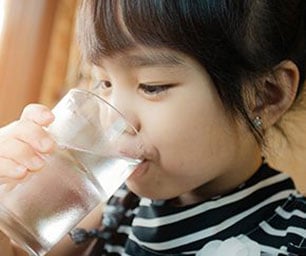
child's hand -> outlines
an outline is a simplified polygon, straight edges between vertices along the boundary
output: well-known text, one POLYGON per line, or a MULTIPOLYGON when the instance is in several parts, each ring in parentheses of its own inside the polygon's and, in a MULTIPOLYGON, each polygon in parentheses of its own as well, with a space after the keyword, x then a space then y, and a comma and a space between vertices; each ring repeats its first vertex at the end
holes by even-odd
POLYGON ((0 245, 1 255, 10 256, 24 256, 28 255, 27 253, 23 251, 18 247, 16 247, 14 243, 3 233, 0 230, 0 245))
POLYGON ((42 105, 36 104, 31 104, 25 107, 19 120, 15 121, 0 129, 0 184, 12 182, 25 177, 28 171, 36 171, 42 168, 44 165, 43 155, 52 152, 55 146, 55 142, 42 127, 47 126, 54 120, 54 116, 48 108, 42 105))

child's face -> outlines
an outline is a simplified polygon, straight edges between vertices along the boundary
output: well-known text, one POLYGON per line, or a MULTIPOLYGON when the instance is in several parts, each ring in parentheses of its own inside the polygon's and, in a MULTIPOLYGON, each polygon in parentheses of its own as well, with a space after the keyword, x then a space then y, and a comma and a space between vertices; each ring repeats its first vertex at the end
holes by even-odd
POLYGON ((209 196, 223 192, 243 181, 249 170, 253 171, 258 167, 260 159, 258 146, 253 136, 246 126, 233 121, 225 111, 212 81, 206 70, 195 61, 186 56, 170 50, 156 50, 143 48, 125 52, 124 54, 103 58, 100 66, 97 70, 97 78, 101 80, 99 91, 100 95, 123 112, 139 131, 145 141, 146 161, 129 179, 127 183, 130 189, 140 195, 155 199, 167 199, 187 193, 202 185, 207 183, 207 192, 209 196))

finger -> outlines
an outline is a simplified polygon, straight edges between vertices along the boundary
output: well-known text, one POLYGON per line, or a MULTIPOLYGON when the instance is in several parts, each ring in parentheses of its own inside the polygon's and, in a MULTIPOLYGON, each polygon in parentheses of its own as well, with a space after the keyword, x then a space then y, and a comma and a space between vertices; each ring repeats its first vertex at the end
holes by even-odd
POLYGON ((10 159, 5 159, 7 158, 0 157, 0 167, 1 165, 0 172, 0 183, 6 183, 11 179, 21 179, 25 177, 27 173, 27 167, 26 167, 23 165, 19 164, 14 161, 10 159))
POLYGON ((3 192, 8 192, 15 188, 18 185, 25 182, 31 178, 31 174, 29 172, 25 172, 25 173, 24 177, 15 179, 9 178, 8 177, 0 178, 0 193, 3 192))
POLYGON ((39 104, 30 104, 26 106, 23 111, 20 118, 22 120, 29 120, 34 122, 42 126, 46 126, 50 124, 50 123, 54 121, 54 115, 49 108, 43 105, 39 104))
POLYGON ((2 195, 3 191, 5 193, 9 192, 15 188, 19 183, 18 184, 17 180, 13 180, 3 179, 0 178, 0 192, 2 195))
MULTIPOLYGON (((44 166, 45 162, 43 158, 33 150, 33 148, 29 145, 21 141, 17 140, 13 139, 15 140, 11 140, 7 141, 5 148, 5 150, 2 146, 0 149, 0 160, 5 161, 4 159, 8 159, 13 161, 17 163, 17 164, 25 167, 29 170, 35 171, 40 169, 44 166)), ((1 164, 0 162, 0 166, 2 166, 1 164)))
POLYGON ((5 141, 9 140, 11 138, 17 139, 27 144, 29 144, 32 148, 41 153, 48 153, 52 152, 55 147, 55 142, 48 132, 39 125, 28 120, 19 120, 4 128, 8 131, 2 137, 5 139, 0 140, 1 144, 3 145, 5 141))

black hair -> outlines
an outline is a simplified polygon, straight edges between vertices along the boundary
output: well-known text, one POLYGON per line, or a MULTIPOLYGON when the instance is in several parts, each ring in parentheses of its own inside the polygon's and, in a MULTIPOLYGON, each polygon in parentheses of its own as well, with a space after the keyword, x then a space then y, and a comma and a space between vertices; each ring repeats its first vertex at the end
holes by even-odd
POLYGON ((304 13, 306 4, 306 0, 164 0, 84 0, 81 5, 78 22, 79 39, 84 55, 90 62, 97 63, 104 56, 109 56, 115 53, 123 51, 138 45, 167 48, 185 53, 195 59, 207 70, 214 82, 224 106, 234 115, 240 114, 247 123, 257 138, 261 138, 261 132, 256 129, 249 116, 243 93, 247 90, 246 86, 260 87, 255 82, 259 77, 272 71, 275 66, 284 60, 292 60, 298 67, 300 74, 300 82, 298 93, 300 93, 304 79, 305 69, 305 38, 306 30, 304 13))

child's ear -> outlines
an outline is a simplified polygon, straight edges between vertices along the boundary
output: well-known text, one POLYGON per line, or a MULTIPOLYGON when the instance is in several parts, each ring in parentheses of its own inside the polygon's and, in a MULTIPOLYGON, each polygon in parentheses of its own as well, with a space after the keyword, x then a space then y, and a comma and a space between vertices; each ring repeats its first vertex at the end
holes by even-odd
POLYGON ((299 71, 297 67, 293 62, 288 60, 289 61, 284 61, 277 65, 274 69, 273 74, 266 76, 262 81, 262 89, 256 98, 256 102, 254 107, 253 112, 254 117, 258 116, 262 118, 263 124, 263 129, 266 129, 274 125, 286 111, 290 108, 292 104, 295 99, 298 87, 299 81, 299 71))

